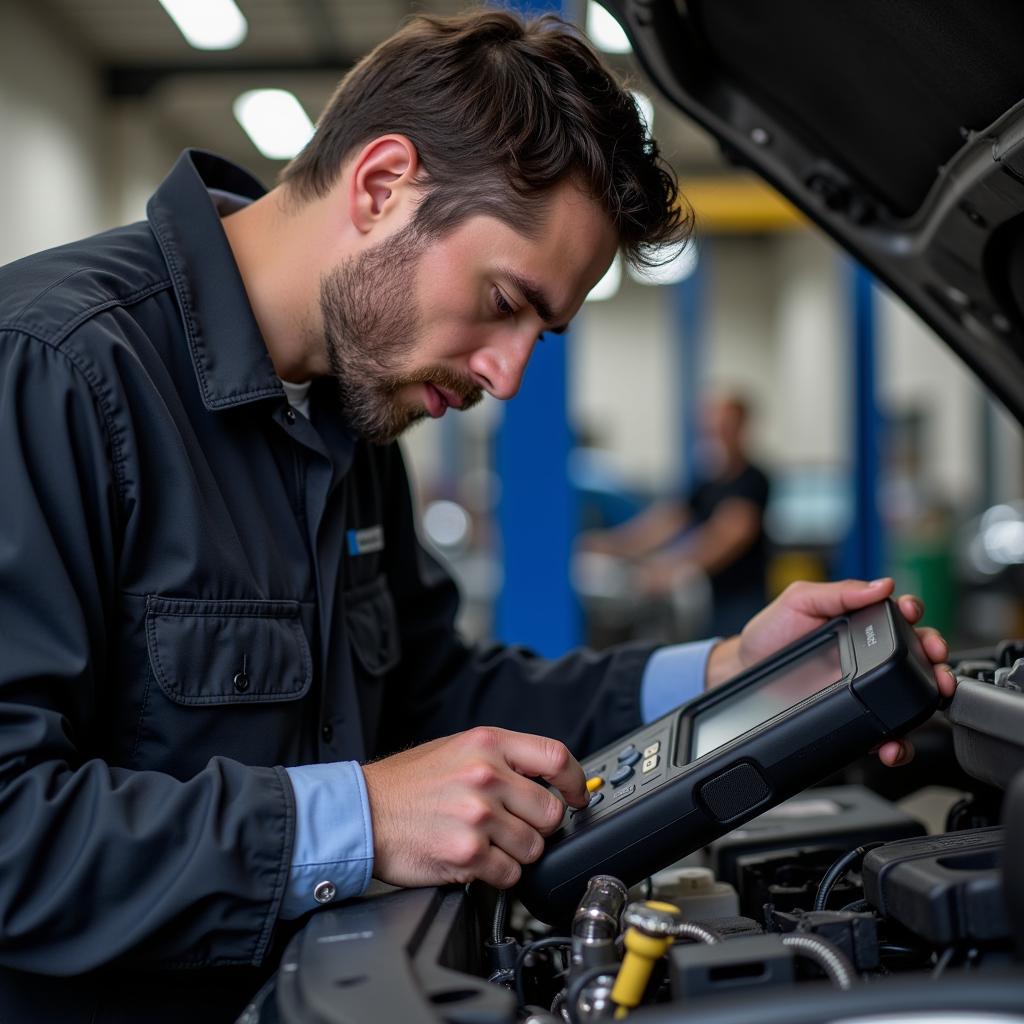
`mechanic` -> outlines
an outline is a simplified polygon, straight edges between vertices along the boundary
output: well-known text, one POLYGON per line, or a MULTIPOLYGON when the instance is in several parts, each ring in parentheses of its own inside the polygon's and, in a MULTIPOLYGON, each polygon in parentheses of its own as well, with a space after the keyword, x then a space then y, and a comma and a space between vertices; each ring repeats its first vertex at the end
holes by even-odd
MULTIPOLYGON (((416 18, 345 77, 307 147, 268 194, 246 172, 206 153, 186 152, 149 202, 146 221, 25 259, 0 271, 0 889, 0 1020, 232 1021, 308 910, 363 892, 372 877, 403 886, 478 879, 509 887, 563 814, 563 802, 528 777, 545 777, 576 807, 585 801, 584 775, 569 751, 584 754, 737 671, 827 618, 890 594, 892 580, 794 586, 735 637, 658 652, 638 646, 544 662, 517 648, 467 648, 454 632, 455 584, 416 540, 409 489, 395 437, 415 419, 473 405, 483 392, 511 399, 539 335, 568 323, 618 250, 641 263, 650 247, 684 239, 689 227, 674 182, 631 101, 574 31, 551 19, 524 24, 510 14, 483 10, 448 19, 416 18)), ((952 688, 941 637, 923 634, 941 688, 952 688)), ((879 750, 887 764, 907 758, 908 746, 894 741, 879 750)), ((921 605, 905 597, 901 609, 916 622, 921 605)))

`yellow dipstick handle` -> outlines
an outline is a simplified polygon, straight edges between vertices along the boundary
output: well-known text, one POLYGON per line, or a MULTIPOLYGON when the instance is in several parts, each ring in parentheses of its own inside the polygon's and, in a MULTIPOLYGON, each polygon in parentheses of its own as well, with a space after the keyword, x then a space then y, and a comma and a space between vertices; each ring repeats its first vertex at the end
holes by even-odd
POLYGON ((630 927, 625 934, 626 952, 611 993, 611 1000, 617 1004, 615 1019, 623 1019, 629 1011, 640 1004, 655 963, 663 956, 672 941, 671 937, 653 937, 644 934, 634 927, 630 927))
POLYGON ((589 793, 593 793, 600 789, 604 784, 604 778, 598 775, 590 777, 586 780, 586 787, 589 793))
POLYGON ((612 990, 611 999, 616 1004, 615 1019, 622 1020, 641 1002, 655 964, 664 954, 673 941, 671 930, 678 921, 681 912, 674 904, 656 901, 630 904, 623 915, 623 923, 627 925, 624 941, 626 951, 612 990))

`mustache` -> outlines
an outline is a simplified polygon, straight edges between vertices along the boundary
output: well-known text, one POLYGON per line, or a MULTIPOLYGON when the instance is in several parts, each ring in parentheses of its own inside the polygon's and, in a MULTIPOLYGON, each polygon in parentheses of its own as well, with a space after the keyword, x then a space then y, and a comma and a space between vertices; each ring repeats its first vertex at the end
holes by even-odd
POLYGON ((388 383, 388 391, 395 394, 404 387, 411 384, 430 384, 458 395, 462 403, 462 411, 476 405, 482 400, 483 390, 469 377, 448 368, 436 366, 426 368, 411 374, 391 378, 388 383))

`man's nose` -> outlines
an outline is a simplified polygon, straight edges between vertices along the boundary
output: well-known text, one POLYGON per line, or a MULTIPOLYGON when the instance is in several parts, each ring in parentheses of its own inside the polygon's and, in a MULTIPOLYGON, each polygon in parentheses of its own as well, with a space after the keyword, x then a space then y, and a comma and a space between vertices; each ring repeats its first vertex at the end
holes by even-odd
POLYGON ((469 367, 487 392, 496 398, 503 400, 510 399, 516 395, 520 387, 525 368, 539 336, 535 332, 520 332, 511 338, 507 335, 478 349, 469 359, 469 367))

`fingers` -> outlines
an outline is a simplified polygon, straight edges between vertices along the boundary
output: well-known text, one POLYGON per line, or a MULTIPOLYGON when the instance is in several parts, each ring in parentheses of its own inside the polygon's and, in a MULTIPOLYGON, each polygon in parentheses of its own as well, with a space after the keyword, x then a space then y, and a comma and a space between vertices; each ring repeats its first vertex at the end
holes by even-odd
POLYGON ((531 781, 534 776, 546 777, 573 802, 583 806, 588 800, 582 769, 563 744, 541 737, 484 727, 428 743, 363 766, 374 836, 374 876, 396 885, 421 885, 482 880, 502 889, 517 883, 522 865, 536 861, 544 851, 544 836, 559 827, 566 808, 558 793, 531 781))
POLYGON ((565 813, 565 805, 553 792, 527 779, 518 776, 506 781, 502 789, 501 798, 504 805, 512 815, 528 824, 542 836, 550 835, 560 826, 565 813))
POLYGON ((490 885, 499 890, 508 889, 515 885, 521 877, 522 870, 519 862, 498 846, 492 845, 488 849, 473 873, 473 877, 490 885))
MULTIPOLYGON (((502 850, 518 863, 531 863, 540 857, 544 848, 544 840, 538 831, 486 793, 471 793, 466 795, 461 806, 453 810, 453 816, 460 822, 465 835, 463 842, 465 846, 464 854, 472 859, 465 866, 478 868, 483 863, 488 847, 492 845, 502 850)), ((535 784, 527 783, 539 789, 535 784)))
POLYGON ((924 606, 922 601, 913 595, 903 595, 898 598, 897 603, 902 613, 907 621, 912 624, 918 622, 922 617, 924 613, 924 606))
POLYGON ((934 672, 935 678, 939 691, 943 698, 948 699, 952 698, 955 693, 957 685, 957 679, 953 670, 947 665, 942 664, 935 666, 934 672))
MULTIPOLYGON (((916 631, 925 654, 934 665, 934 675, 936 683, 941 695, 947 699, 954 695, 956 688, 956 675, 946 662, 949 655, 949 648, 947 643, 937 630, 929 627, 918 627, 916 631)), ((905 599, 901 598, 901 607, 905 599)))
POLYGON ((583 769, 562 743, 540 736, 495 729, 487 731, 497 734, 494 741, 500 743, 505 760, 510 767, 522 776, 543 778, 562 794, 570 806, 583 807, 589 801, 583 769))
POLYGON ((925 653, 932 662, 937 664, 946 660, 949 653, 948 645, 936 629, 928 627, 919 627, 916 631, 925 653))
POLYGON ((827 619, 867 606, 889 596, 894 589, 894 581, 888 576, 873 581, 847 580, 831 583, 814 583, 802 582, 791 584, 784 595, 789 606, 805 614, 827 619))
POLYGON ((883 764, 889 767, 898 767, 909 763, 914 758, 914 747, 907 739, 887 741, 880 746, 877 751, 879 758, 883 764))
POLYGON ((464 792, 469 794, 464 807, 459 808, 459 817, 470 826, 487 830, 489 834, 494 834, 494 823, 507 812, 530 828, 534 836, 553 832, 560 824, 565 812, 565 805, 555 792, 519 774, 507 766, 485 758, 471 760, 461 771, 459 781, 464 792))
POLYGON ((521 873, 520 864, 506 849, 493 843, 482 833, 468 830, 462 834, 451 838, 448 847, 447 863, 443 880, 464 883, 479 880, 500 889, 510 888, 519 880, 521 873))

